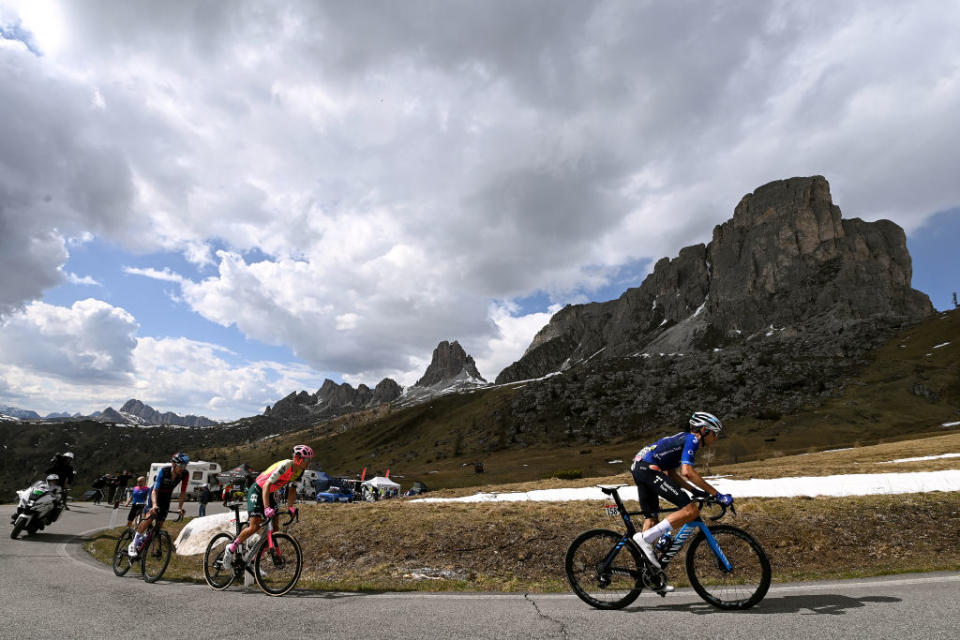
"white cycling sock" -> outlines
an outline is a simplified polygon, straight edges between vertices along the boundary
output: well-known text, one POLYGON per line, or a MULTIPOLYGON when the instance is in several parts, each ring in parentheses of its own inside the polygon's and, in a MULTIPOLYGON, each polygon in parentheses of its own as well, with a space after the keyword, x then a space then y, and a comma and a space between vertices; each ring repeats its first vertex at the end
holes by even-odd
POLYGON ((669 522, 665 519, 643 533, 642 537, 646 542, 651 543, 655 542, 663 535, 672 531, 672 527, 669 522))

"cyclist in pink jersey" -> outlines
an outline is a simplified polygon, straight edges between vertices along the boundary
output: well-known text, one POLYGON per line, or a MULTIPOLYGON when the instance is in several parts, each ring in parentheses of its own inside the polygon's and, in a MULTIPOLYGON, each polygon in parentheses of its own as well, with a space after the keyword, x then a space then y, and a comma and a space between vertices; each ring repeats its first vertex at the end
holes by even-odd
MULTIPOLYGON (((247 508, 249 519, 249 524, 228 547, 229 553, 224 554, 223 566, 228 569, 232 566, 234 555, 239 553, 241 544, 259 529, 263 518, 274 518, 276 506, 273 493, 286 485, 299 479, 313 458, 313 451, 308 445, 296 445, 293 450, 293 459, 282 460, 273 464, 260 474, 247 491, 247 508)), ((289 509, 295 513, 294 503, 296 498, 296 491, 287 491, 289 509)))

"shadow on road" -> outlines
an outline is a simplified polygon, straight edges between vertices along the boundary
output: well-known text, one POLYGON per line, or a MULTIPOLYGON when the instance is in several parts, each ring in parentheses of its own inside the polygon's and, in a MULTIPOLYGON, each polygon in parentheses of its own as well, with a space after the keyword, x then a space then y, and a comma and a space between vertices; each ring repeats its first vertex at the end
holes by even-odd
MULTIPOLYGON (((900 598, 889 596, 852 597, 843 595, 825 594, 809 595, 768 597, 753 608, 739 613, 753 615, 793 613, 803 615, 844 615, 850 610, 864 607, 869 604, 901 602, 900 598)), ((706 603, 689 603, 691 604, 649 607, 658 610, 670 610, 703 615, 723 612, 706 603)))
POLYGON ((35 534, 21 534, 17 541, 28 543, 63 543, 68 542, 77 538, 77 536, 73 534, 61 534, 39 532, 35 534))

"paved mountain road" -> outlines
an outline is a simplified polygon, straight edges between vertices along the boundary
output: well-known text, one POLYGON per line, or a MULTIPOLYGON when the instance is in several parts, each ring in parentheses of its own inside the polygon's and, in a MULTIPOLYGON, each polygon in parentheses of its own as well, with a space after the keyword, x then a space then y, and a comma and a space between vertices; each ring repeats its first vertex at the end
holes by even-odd
MULTIPOLYGON (((354 594, 297 592, 281 598, 268 598, 253 586, 216 592, 203 585, 161 581, 151 586, 131 574, 119 579, 105 566, 89 558, 76 535, 109 526, 111 518, 123 519, 126 512, 80 502, 47 531, 15 541, 6 532, 0 539, 0 638, 248 638, 279 633, 294 638, 471 638, 661 638, 841 638, 954 639, 960 636, 960 575, 947 572, 862 580, 774 585, 760 606, 743 613, 720 612, 702 602, 691 590, 680 590, 664 599, 646 593, 626 611, 602 612, 590 608, 570 594, 354 594)), ((13 507, 2 504, 0 514, 6 523, 13 507)))

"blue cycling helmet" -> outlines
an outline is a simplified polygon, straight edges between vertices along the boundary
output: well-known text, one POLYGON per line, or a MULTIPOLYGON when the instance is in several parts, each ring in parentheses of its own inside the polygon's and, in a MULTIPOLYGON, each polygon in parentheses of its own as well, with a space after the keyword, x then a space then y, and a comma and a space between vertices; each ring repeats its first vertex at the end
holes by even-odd
POLYGON ((698 412, 693 413, 689 421, 691 431, 697 429, 705 429, 712 432, 718 437, 723 429, 723 423, 715 416, 707 412, 698 412))
POLYGON ((189 463, 190 459, 188 455, 184 453, 178 452, 172 456, 171 461, 174 463, 181 464, 185 465, 189 463))

